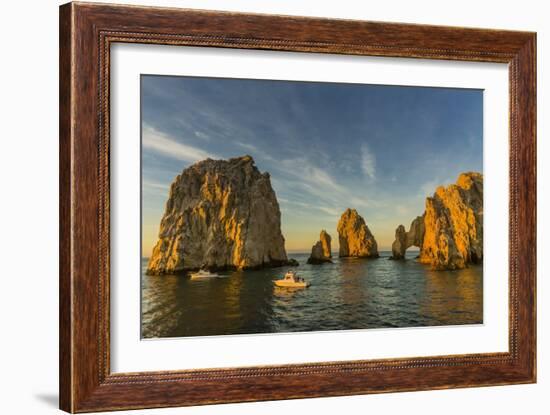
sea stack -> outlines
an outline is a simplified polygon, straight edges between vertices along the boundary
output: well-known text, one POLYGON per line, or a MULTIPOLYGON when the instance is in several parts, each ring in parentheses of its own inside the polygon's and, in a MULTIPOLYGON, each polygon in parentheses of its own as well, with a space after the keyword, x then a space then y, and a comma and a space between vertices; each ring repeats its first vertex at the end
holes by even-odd
POLYGON ((359 215, 355 209, 348 208, 342 215, 337 226, 340 247, 339 252, 340 257, 375 258, 379 258, 377 243, 374 237, 370 231, 363 218, 359 215))
POLYGON ((320 234, 320 239, 313 245, 312 249, 311 254, 307 261, 308 264, 313 264, 332 263, 331 256, 331 236, 323 229, 320 234))
POLYGON ((227 160, 218 160, 206 159, 187 168, 176 177, 170 188, 169 196, 160 225, 159 239, 154 248, 148 265, 147 274, 152 275, 181 272, 203 268, 212 270, 229 269, 245 269, 289 265, 295 265, 295 261, 289 261, 284 246, 284 238, 281 232, 281 216, 278 202, 267 172, 261 173, 255 165, 252 157, 247 155, 227 160))
POLYGON ((392 246, 392 254, 394 258, 403 257, 406 249, 412 245, 420 247, 419 261, 426 264, 430 264, 435 270, 452 270, 465 268, 471 263, 480 263, 483 259, 483 175, 475 172, 461 173, 456 183, 447 187, 439 186, 433 196, 426 199, 426 209, 424 215, 414 220, 409 231, 404 238, 401 228, 402 224, 396 231, 396 240, 392 246))

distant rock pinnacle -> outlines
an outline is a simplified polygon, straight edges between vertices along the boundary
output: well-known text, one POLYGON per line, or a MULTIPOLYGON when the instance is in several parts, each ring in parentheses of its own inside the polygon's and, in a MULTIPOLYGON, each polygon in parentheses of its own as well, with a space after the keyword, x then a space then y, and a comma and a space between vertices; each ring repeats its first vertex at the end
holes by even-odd
POLYGON ((355 209, 348 209, 342 215, 339 221, 337 228, 339 236, 339 246, 340 244, 339 256, 342 257, 376 258, 379 257, 377 243, 374 237, 370 231, 363 218, 359 215, 355 209))

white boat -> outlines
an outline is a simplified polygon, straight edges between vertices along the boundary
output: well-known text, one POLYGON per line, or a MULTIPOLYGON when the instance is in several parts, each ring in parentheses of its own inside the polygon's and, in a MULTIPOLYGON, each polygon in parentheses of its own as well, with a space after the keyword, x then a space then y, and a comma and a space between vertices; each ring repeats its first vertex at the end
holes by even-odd
POLYGON ((279 287, 294 288, 306 288, 310 286, 310 283, 305 281, 303 278, 297 276, 295 271, 288 271, 283 278, 275 281, 274 280, 274 284, 279 287))
POLYGON ((215 273, 212 273, 207 270, 204 270, 202 269, 197 272, 193 273, 190 274, 192 280, 196 279, 215 278, 219 277, 219 275, 215 273))

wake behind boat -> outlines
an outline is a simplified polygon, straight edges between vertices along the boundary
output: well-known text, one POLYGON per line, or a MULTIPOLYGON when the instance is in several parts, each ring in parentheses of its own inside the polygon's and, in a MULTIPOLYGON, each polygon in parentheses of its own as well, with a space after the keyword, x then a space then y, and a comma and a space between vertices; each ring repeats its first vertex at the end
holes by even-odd
POLYGON ((193 273, 190 274, 191 278, 191 280, 200 279, 212 278, 216 278, 221 277, 216 273, 212 273, 207 270, 202 269, 197 272, 193 273))
POLYGON ((310 283, 305 281, 303 278, 297 276, 295 271, 289 271, 284 275, 283 279, 281 279, 274 281, 274 284, 279 287, 292 288, 306 288, 310 286, 310 283))

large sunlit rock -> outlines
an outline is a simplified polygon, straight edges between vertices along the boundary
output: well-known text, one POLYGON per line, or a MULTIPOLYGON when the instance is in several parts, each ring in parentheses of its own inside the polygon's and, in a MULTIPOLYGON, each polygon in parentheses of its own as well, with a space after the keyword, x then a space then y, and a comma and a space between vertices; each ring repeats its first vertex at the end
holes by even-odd
POLYGON ((475 172, 469 172, 460 174, 456 183, 447 187, 439 186, 433 196, 426 199, 426 209, 424 215, 415 219, 411 225, 409 232, 404 232, 404 228, 401 224, 396 231, 396 239, 392 246, 392 255, 394 259, 403 258, 406 249, 412 245, 420 247, 419 261, 430 265, 436 270, 451 270, 464 268, 470 263, 480 263, 483 259, 483 175, 475 172))
POLYGON ((250 155, 226 160, 216 160, 206 159, 186 168, 172 183, 164 214, 160 224, 159 239, 154 248, 148 266, 147 273, 153 275, 179 272, 201 268, 212 269, 243 269, 279 266, 292 263, 288 260, 284 245, 285 241, 281 231, 281 216, 278 202, 267 172, 261 174, 250 155))
POLYGON ((432 197, 426 198, 425 226, 426 230, 419 260, 424 263, 429 263, 436 269, 460 269, 466 267, 468 263, 480 263, 483 259, 483 176, 479 173, 470 172, 461 174, 456 183, 447 187, 439 187, 432 197))

